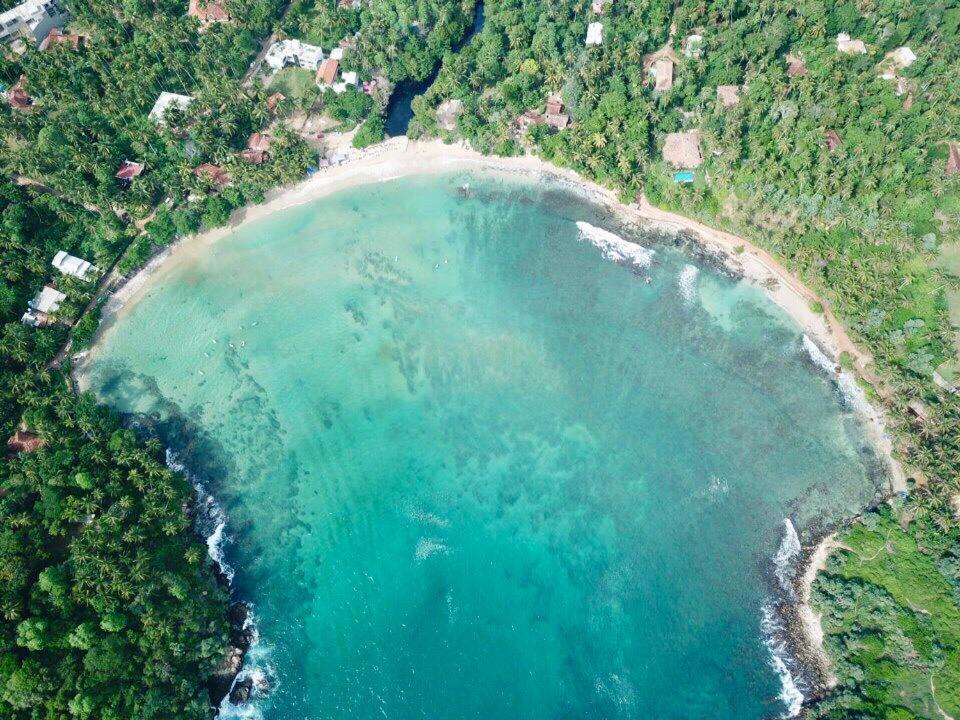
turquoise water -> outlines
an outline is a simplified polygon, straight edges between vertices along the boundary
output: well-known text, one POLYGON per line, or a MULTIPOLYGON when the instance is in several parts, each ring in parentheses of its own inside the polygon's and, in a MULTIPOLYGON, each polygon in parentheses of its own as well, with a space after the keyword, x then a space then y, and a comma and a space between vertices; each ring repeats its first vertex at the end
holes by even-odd
POLYGON ((235 590, 255 605, 262 640, 255 659, 273 678, 273 690, 245 712, 274 720, 317 718, 759 718, 784 713, 781 683, 761 629, 762 608, 775 596, 772 565, 788 517, 802 529, 859 508, 874 497, 873 458, 856 423, 803 352, 800 331, 755 289, 726 278, 679 249, 639 236, 654 253, 614 263, 578 231, 577 221, 626 235, 601 210, 559 187, 464 175, 409 179, 355 189, 254 222, 157 278, 146 297, 106 333, 85 379, 102 398, 120 409, 151 416, 228 513, 226 557, 236 569, 235 590))

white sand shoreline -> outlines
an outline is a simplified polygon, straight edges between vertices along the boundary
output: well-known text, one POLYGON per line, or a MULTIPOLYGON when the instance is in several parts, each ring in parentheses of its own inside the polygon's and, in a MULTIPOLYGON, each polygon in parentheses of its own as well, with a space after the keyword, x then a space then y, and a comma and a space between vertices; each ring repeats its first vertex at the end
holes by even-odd
MULTIPOLYGON (((677 214, 655 208, 644 199, 638 204, 624 205, 613 191, 598 185, 571 170, 559 168, 534 156, 507 158, 485 156, 463 145, 445 145, 438 141, 416 142, 398 137, 372 147, 339 166, 326 169, 295 185, 276 188, 268 192, 264 203, 236 210, 227 226, 186 237, 158 255, 112 294, 102 313, 104 330, 133 308, 156 280, 183 263, 189 263, 206 248, 247 223, 358 185, 394 180, 402 177, 474 170, 560 181, 616 214, 621 220, 643 227, 672 232, 684 231, 695 237, 704 248, 725 258, 726 264, 750 283, 763 289, 773 302, 783 309, 834 363, 842 352, 850 353, 863 376, 872 379, 866 367, 871 358, 859 350, 830 311, 814 312, 812 304, 821 300, 768 253, 744 239, 677 214)), ((822 632, 819 621, 809 604, 810 588, 832 545, 825 540, 816 550, 801 581, 800 615, 809 648, 822 656, 822 632)), ((906 489, 904 472, 893 455, 892 443, 884 430, 884 415, 876 408, 871 408, 871 415, 864 423, 888 465, 892 492, 906 489)), ((95 349, 95 345, 78 366, 78 371, 95 349)))

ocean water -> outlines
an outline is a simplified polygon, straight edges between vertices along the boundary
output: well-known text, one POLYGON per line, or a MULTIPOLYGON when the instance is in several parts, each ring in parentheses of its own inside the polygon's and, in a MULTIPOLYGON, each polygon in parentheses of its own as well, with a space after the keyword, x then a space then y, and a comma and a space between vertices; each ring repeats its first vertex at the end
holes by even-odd
POLYGON ((877 494, 877 461, 853 413, 811 356, 799 329, 757 290, 727 277, 674 243, 623 228, 599 208, 558 186, 476 174, 411 178, 353 189, 252 223, 156 277, 145 297, 106 331, 82 379, 99 397, 159 431, 202 487, 212 555, 222 553, 235 571, 234 591, 254 605, 260 639, 247 670, 267 677, 272 687, 247 708, 224 707, 225 716, 271 719, 559 718, 762 718, 790 714, 798 692, 769 617, 798 553, 795 535, 859 509, 877 494))

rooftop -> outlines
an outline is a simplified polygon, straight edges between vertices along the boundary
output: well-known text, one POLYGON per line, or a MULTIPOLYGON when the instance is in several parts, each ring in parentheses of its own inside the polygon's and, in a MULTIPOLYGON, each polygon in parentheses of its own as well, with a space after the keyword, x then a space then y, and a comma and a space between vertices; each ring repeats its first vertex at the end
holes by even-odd
POLYGON ((188 16, 195 17, 202 23, 206 24, 218 22, 226 22, 232 19, 230 12, 224 0, 190 0, 188 10, 188 16))
POLYGON ((81 41, 84 40, 84 35, 64 33, 60 28, 53 28, 41 42, 38 48, 42 51, 47 50, 50 46, 55 44, 62 45, 71 45, 75 50, 79 48, 81 41))
POLYGON ((65 251, 59 251, 54 257, 51 264, 63 274, 70 275, 85 280, 97 273, 97 268, 91 263, 78 257, 70 255, 65 251))
POLYGON ((845 33, 840 33, 837 37, 837 50, 842 53, 849 54, 865 54, 867 50, 865 43, 861 40, 852 40, 849 35, 845 33))
POLYGON ((115 177, 122 180, 130 180, 141 175, 145 168, 144 164, 130 161, 128 160, 124 160, 116 174, 115 177))
POLYGON ((704 161, 699 144, 699 130, 693 130, 685 132, 670 133, 666 137, 663 149, 663 157, 665 161, 677 168, 696 168, 704 161))
POLYGON ((602 37, 603 27, 601 23, 597 22, 593 22, 588 25, 587 33, 585 43, 587 46, 598 45, 602 45, 602 37))
POLYGON ((43 313, 55 313, 66 298, 65 294, 49 286, 45 286, 33 299, 28 302, 28 306, 34 310, 43 313))
POLYGON ((192 96, 162 91, 149 114, 149 118, 159 124, 163 124, 166 113, 172 107, 177 107, 184 111, 193 102, 192 96))

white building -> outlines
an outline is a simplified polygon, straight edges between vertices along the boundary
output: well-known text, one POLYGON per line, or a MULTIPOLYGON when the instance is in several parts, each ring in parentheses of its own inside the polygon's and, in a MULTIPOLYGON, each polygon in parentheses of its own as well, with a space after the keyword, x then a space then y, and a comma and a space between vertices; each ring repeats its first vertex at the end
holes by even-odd
POLYGON ((57 311, 62 303, 66 298, 65 294, 46 285, 33 299, 28 302, 28 309, 21 318, 21 322, 32 327, 38 327, 48 325, 51 320, 49 316, 57 311))
POLYGON ((702 53, 703 36, 698 34, 692 34, 684 39, 683 50, 683 54, 687 57, 699 57, 702 53))
POLYGON ((82 280, 92 279, 99 271, 93 264, 80 258, 71 255, 64 251, 60 251, 55 256, 51 264, 63 274, 74 276, 82 280))
POLYGON ((276 71, 291 65, 314 71, 318 69, 324 58, 322 48, 299 41, 288 39, 279 41, 273 44, 265 56, 266 63, 276 71))
POLYGON ((886 57, 898 68, 905 68, 910 66, 917 58, 914 52, 908 46, 901 46, 889 52, 886 57))
POLYGON ((842 53, 847 54, 865 54, 867 50, 865 43, 861 40, 853 40, 847 33, 840 33, 837 37, 837 50, 842 53))
POLYGON ((63 28, 69 17, 69 13, 59 0, 26 0, 19 5, 0 14, 0 44, 10 44, 23 37, 37 46, 54 28, 63 28))
POLYGON ((332 88, 335 93, 340 94, 346 91, 351 86, 356 86, 358 83, 358 73, 353 71, 341 73, 341 81, 332 84, 332 88))
POLYGON ((596 45, 598 46, 602 44, 602 36, 603 26, 600 22, 589 23, 585 43, 587 46, 596 45))
POLYGON ((167 92, 162 92, 156 102, 149 114, 150 119, 159 124, 163 124, 166 112, 173 106, 179 107, 181 110, 185 110, 189 106, 193 99, 191 96, 167 92))

